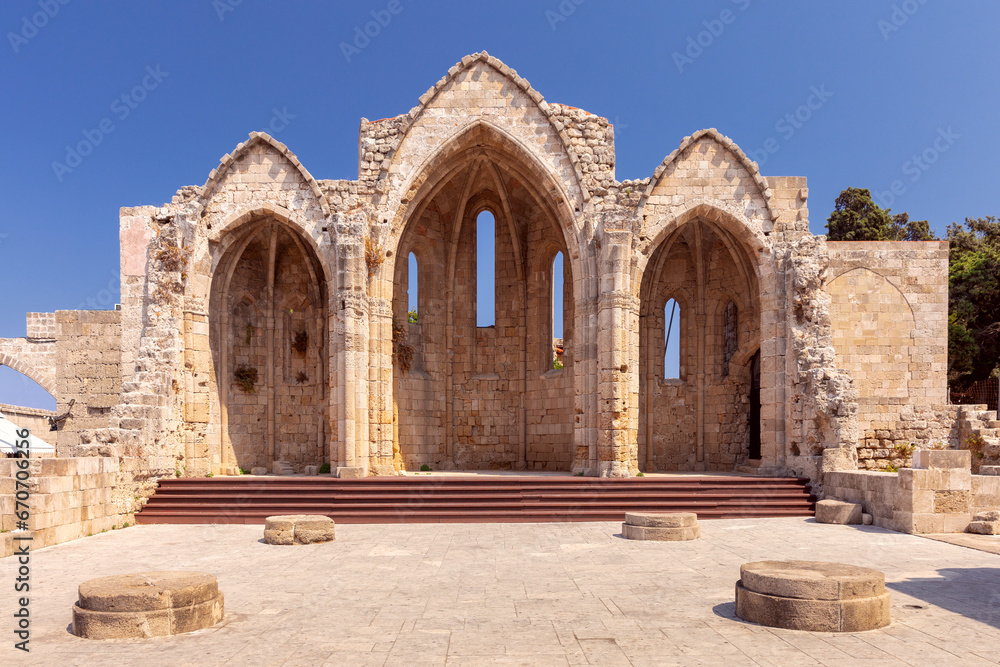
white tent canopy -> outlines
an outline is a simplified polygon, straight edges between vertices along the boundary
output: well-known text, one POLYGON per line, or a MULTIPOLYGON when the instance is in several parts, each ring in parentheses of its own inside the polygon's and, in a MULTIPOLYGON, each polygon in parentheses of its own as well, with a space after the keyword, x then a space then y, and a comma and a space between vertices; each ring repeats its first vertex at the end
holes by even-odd
MULTIPOLYGON (((0 455, 19 452, 16 446, 16 442, 22 439, 17 436, 19 427, 9 420, 0 411, 0 455)), ((55 454, 55 448, 48 443, 32 434, 31 434, 28 440, 29 456, 55 454)))

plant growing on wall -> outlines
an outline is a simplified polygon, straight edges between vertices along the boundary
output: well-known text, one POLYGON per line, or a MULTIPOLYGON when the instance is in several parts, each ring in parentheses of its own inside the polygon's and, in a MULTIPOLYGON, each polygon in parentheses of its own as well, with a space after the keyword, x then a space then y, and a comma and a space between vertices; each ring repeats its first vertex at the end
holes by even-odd
POLYGON ((308 336, 307 331, 304 330, 293 333, 292 349, 301 354, 305 354, 308 347, 308 336))
POLYGON ((415 308, 408 310, 408 323, 417 323, 419 315, 417 310, 415 308))
POLYGON ((305 371, 299 371, 296 376, 297 383, 302 384, 308 381, 308 376, 305 371))
POLYGON ((235 370, 234 375, 236 382, 240 389, 247 393, 255 393, 255 388, 258 377, 258 372, 256 368, 245 366, 240 366, 235 370))
POLYGON ((394 362, 397 363, 404 374, 410 370, 414 353, 413 347, 407 344, 407 332, 399 322, 394 318, 392 324, 392 354, 394 362))
POLYGON ((370 236, 365 236, 364 240, 365 246, 365 259, 369 277, 373 276, 377 271, 379 266, 384 262, 386 255, 385 251, 380 242, 370 236))

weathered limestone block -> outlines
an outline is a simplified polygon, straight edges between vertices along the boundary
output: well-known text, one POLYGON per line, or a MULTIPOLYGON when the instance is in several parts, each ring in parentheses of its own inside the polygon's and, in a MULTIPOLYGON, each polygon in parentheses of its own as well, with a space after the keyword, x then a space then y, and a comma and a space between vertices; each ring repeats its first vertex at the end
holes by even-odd
POLYGON ((825 499, 817 502, 816 505, 815 518, 818 523, 837 524, 847 524, 854 525, 863 523, 863 516, 862 505, 857 503, 850 503, 832 499, 825 499))
POLYGON ((967 532, 988 535, 1000 535, 1000 511, 996 510, 990 510, 977 513, 967 528, 967 532))
POLYGON ((251 475, 259 476, 266 475, 268 472, 267 468, 262 466, 251 467, 251 475))
POLYGON ((1000 466, 981 466, 979 470, 979 475, 1000 476, 1000 466))
POLYGON ((84 638, 97 639, 146 638, 184 633, 212 626, 224 617, 224 600, 214 575, 197 572, 175 571, 158 571, 105 577, 89 580, 80 585, 78 602, 73 606, 73 634, 84 638))
POLYGON ((276 545, 308 544, 331 541, 335 539, 335 522, 328 517, 320 515, 281 515, 266 518, 264 536, 266 543, 276 545))
POLYGON ((741 565, 741 578, 736 585, 736 615, 745 620, 772 627, 800 630, 828 632, 855 632, 886 627, 890 622, 890 595, 884 584, 884 574, 872 569, 844 564, 806 561, 761 561, 741 565))
POLYGON ((336 467, 336 477, 343 479, 359 479, 365 477, 364 470, 362 467, 336 467))
POLYGON ((304 469, 304 474, 308 476, 316 476, 318 473, 318 466, 314 465, 307 465, 304 469))
POLYGON ((913 453, 913 469, 954 469, 971 470, 971 452, 967 450, 918 450, 913 453))
POLYGON ((622 527, 622 535, 627 539, 665 541, 683 541, 696 539, 700 537, 700 527, 697 522, 697 515, 692 512, 677 512, 673 513, 651 512, 628 512, 622 527))

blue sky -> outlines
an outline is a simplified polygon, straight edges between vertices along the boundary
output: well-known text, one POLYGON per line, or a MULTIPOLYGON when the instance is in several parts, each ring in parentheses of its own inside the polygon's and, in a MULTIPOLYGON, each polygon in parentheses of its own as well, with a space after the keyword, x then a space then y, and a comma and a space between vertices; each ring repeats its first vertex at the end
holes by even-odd
MULTIPOLYGON (((220 158, 254 130, 266 130, 288 145, 317 179, 357 177, 357 129, 360 116, 374 119, 403 113, 464 54, 486 49, 515 69, 549 100, 577 106, 610 119, 616 126, 617 178, 645 178, 686 134, 715 126, 756 159, 765 175, 803 175, 809 177, 811 230, 820 234, 839 190, 852 185, 883 193, 882 202, 917 219, 928 219, 939 234, 949 222, 1000 212, 1000 134, 996 129, 1000 95, 996 41, 1000 2, 866 0, 653 2, 549 1, 500 3, 373 1, 331 3, 218 0, 90 3, 75 0, 9 0, 0 4, 0 74, 5 150, 0 166, 0 257, 4 277, 0 337, 24 336, 24 312, 84 307, 111 308, 118 299, 118 207, 166 202, 181 185, 202 185, 220 158), (377 17, 385 23, 363 48, 344 48, 377 17), (94 149, 76 159, 66 151, 82 142, 94 149)), ((0 402, 39 404, 39 393, 0 368, 0 402)))

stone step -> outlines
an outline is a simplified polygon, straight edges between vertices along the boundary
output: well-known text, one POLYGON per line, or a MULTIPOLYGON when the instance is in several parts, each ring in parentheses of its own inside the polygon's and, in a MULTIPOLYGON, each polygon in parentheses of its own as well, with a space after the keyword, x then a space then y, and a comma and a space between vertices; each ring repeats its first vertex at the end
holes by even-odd
POLYGON ((812 516, 815 500, 806 481, 798 478, 698 477, 611 479, 579 478, 568 476, 478 478, 404 478, 398 477, 351 479, 297 477, 174 479, 161 479, 157 491, 136 518, 138 523, 262 523, 267 516, 282 514, 322 514, 342 523, 621 521, 627 511, 693 511, 703 518, 812 516))

